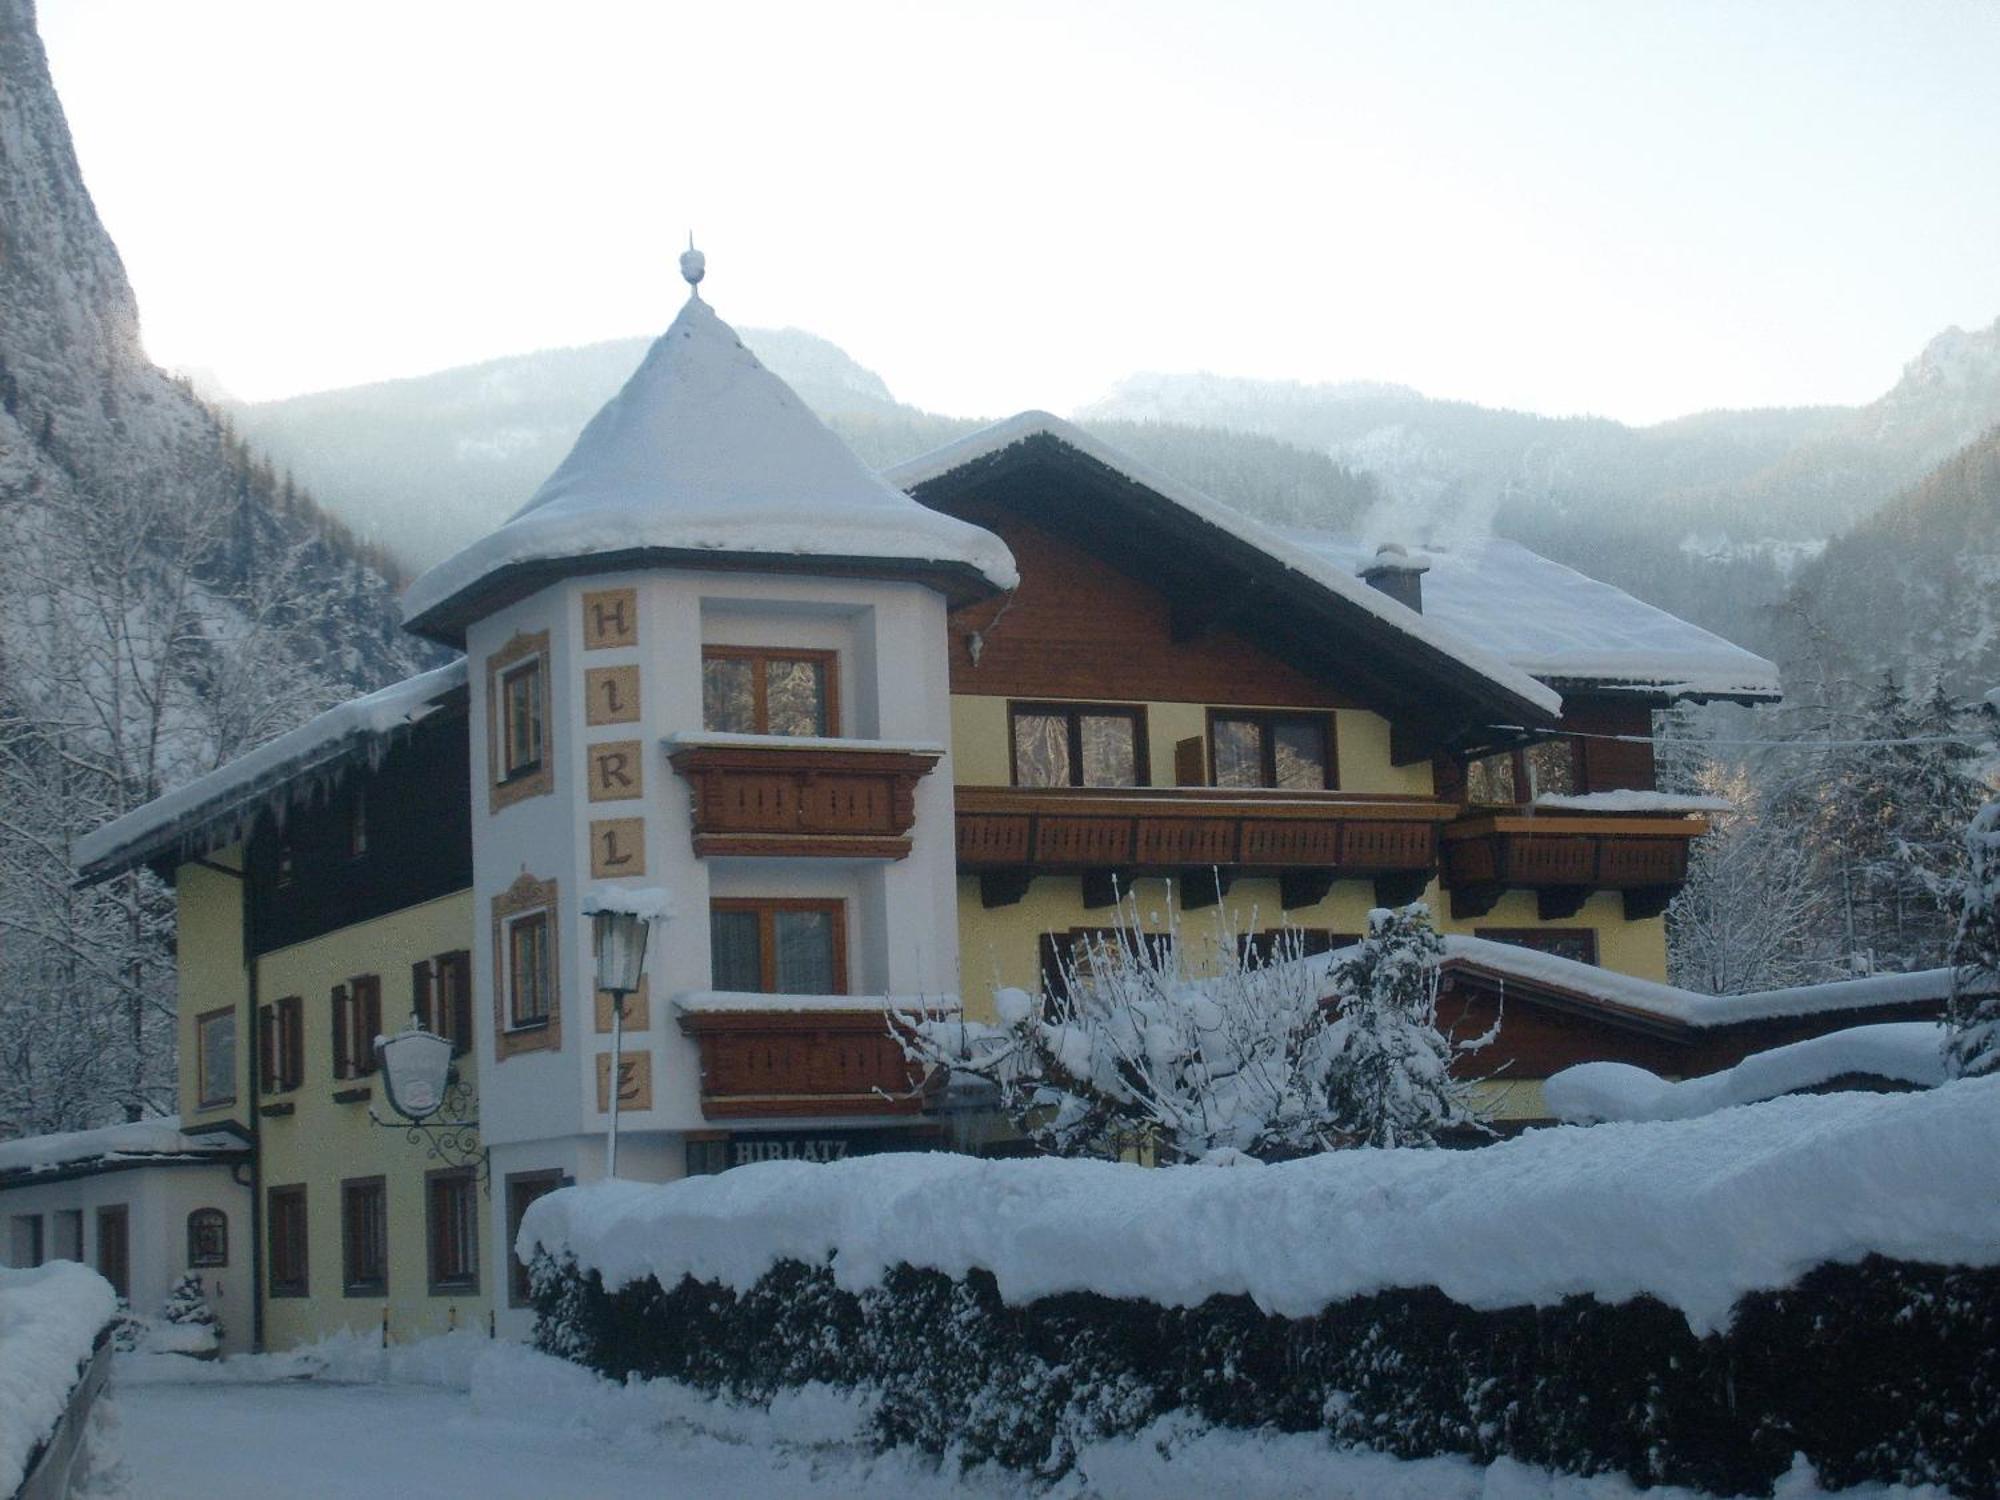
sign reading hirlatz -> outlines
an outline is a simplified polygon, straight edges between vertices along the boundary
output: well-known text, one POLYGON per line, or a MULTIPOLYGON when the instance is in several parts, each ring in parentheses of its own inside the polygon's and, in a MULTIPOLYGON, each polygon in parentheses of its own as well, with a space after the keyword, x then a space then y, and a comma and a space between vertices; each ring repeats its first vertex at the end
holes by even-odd
POLYGON ((931 1131, 868 1131, 795 1134, 751 1132, 687 1141, 687 1168, 689 1175, 711 1174, 757 1162, 786 1160, 825 1163, 859 1156, 896 1151, 920 1151, 940 1149, 940 1137, 931 1131))

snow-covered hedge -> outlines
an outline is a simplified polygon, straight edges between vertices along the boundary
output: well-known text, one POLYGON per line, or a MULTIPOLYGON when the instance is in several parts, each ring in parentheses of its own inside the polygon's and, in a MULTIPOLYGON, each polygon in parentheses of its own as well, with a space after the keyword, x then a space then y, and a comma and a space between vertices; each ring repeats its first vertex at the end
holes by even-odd
POLYGON ((1939 1482, 1980 1493, 2000 1476, 2000 1079, 1956 1083, 1924 1095, 1797 1097, 1693 1121, 1544 1132, 1477 1152, 1356 1151, 1277 1166, 1141 1168, 1082 1162, 984 1162, 945 1156, 867 1158, 823 1166, 776 1162, 661 1187, 609 1183, 552 1194, 530 1209, 518 1244, 537 1259, 539 1341, 612 1376, 669 1377, 752 1400, 816 1380, 874 1392, 882 1439, 1053 1472, 1083 1443, 1184 1411, 1226 1425, 1317 1431, 1410 1456, 1454 1452, 1738 1492, 1767 1488, 1801 1450, 1833 1481, 1939 1482))
POLYGON ((0 1495, 12 1495, 22 1482, 31 1457, 57 1425, 100 1331, 111 1322, 118 1301, 109 1283, 94 1271, 73 1262, 55 1261, 34 1269, 0 1269, 0 1495))

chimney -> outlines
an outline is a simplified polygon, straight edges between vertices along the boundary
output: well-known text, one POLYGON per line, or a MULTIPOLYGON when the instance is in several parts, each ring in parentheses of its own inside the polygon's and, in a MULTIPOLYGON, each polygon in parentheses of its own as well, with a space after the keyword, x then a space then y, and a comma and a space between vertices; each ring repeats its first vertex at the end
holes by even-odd
POLYGON ((1374 560, 1360 571, 1360 576, 1366 583, 1414 611, 1422 613, 1422 574, 1430 569, 1430 561, 1420 554, 1413 555, 1400 544, 1391 542, 1378 547, 1374 560))

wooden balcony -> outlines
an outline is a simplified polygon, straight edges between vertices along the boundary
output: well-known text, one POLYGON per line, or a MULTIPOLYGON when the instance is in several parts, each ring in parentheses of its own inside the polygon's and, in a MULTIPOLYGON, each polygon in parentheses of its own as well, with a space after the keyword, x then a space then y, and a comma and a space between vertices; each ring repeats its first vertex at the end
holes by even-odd
POLYGON ((716 736, 708 741, 669 741, 669 763, 691 784, 694 844, 696 855, 761 855, 899 859, 909 854, 917 785, 942 756, 942 750, 841 741, 716 736))
POLYGON ((1337 792, 1245 791, 1217 788, 1053 789, 962 786, 955 789, 957 857, 960 871, 981 875, 983 898, 990 907, 1018 900, 1033 874, 1084 875, 1086 905, 1109 905, 1112 874, 1165 873, 1184 876, 1183 902, 1191 906, 1207 904, 1237 875, 1278 875, 1285 881, 1287 906, 1312 905, 1337 877, 1373 879, 1404 900, 1414 899, 1438 867, 1438 828, 1458 814, 1456 806, 1428 800, 1337 792))
MULTIPOLYGON (((924 1073, 906 1060, 900 1043, 892 1036, 880 1002, 855 997, 850 1008, 832 1008, 829 997, 800 997, 798 1010, 708 1008, 695 996, 695 1004, 678 1006, 680 1029, 697 1042, 700 1060, 702 1112, 709 1119, 905 1116, 920 1114, 924 1105, 924 1073)), ((784 997, 755 997, 769 1004, 783 1005, 784 997)))
POLYGON ((1478 811, 1443 830, 1443 882, 1450 894, 1453 917, 1474 918, 1488 914, 1507 889, 1533 889, 1542 921, 1573 917, 1594 891, 1620 891, 1628 919, 1659 916, 1687 878, 1690 843, 1710 830, 1707 818, 1696 816, 1577 814, 1545 809, 1478 811))

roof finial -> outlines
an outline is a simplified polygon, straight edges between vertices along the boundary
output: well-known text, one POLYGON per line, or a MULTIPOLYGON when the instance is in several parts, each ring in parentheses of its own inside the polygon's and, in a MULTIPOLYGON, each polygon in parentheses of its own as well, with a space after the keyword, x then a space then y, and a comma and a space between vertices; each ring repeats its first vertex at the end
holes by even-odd
POLYGON ((705 255, 695 248, 692 232, 690 230, 688 248, 680 255, 679 262, 681 273, 690 286, 694 297, 699 299, 699 283, 703 280, 705 273, 705 255))

